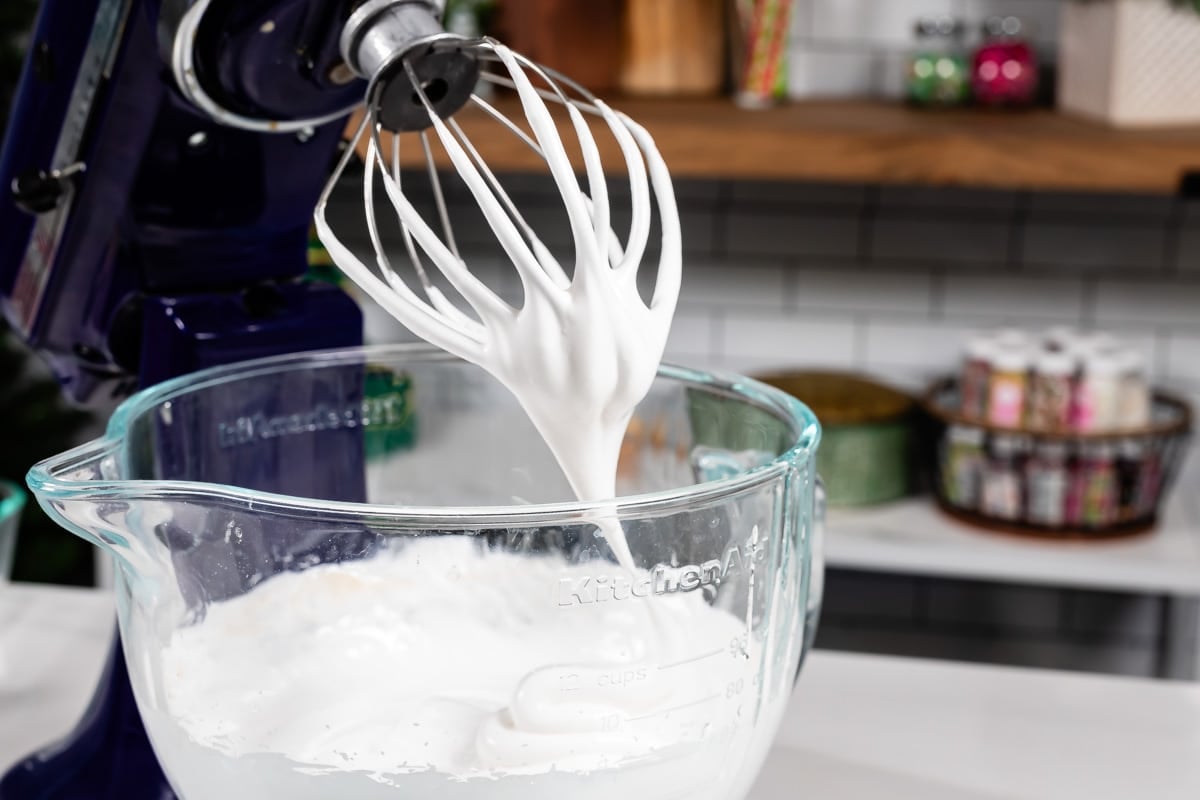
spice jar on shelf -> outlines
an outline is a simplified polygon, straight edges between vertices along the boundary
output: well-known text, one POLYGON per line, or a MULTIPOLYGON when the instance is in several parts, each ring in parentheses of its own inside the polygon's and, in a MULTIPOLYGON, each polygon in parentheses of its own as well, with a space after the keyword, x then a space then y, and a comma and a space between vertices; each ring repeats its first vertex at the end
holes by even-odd
POLYGON ((984 23, 983 40, 974 54, 971 71, 971 86, 976 102, 990 106, 1029 106, 1036 100, 1038 85, 1038 65, 1035 51, 1024 37, 1024 26, 1020 19, 1011 17, 992 17, 984 23))
POLYGON ((980 427, 956 426, 949 430, 943 443, 947 450, 943 457, 946 468, 943 472, 943 491, 948 499, 961 508, 976 510, 980 505, 980 490, 985 459, 984 443, 985 433, 980 427))
POLYGON ((1142 353, 1132 348, 1125 348, 1117 351, 1114 356, 1117 362, 1119 371, 1117 394, 1117 424, 1124 429, 1139 428, 1149 423, 1151 399, 1145 359, 1142 353))
POLYGON ((1060 527, 1065 523, 1068 483, 1068 452, 1065 442, 1051 440, 1043 442, 1036 448, 1034 456, 1026 465, 1026 484, 1027 498, 1026 521, 1032 524, 1050 527, 1060 527))
POLYGON ((983 335, 974 337, 967 342, 963 362, 961 384, 961 413, 970 420, 982 420, 986 418, 990 378, 992 371, 992 364, 997 347, 991 338, 983 335))
POLYGON ((1082 432, 1100 432, 1113 430, 1119 426, 1120 388, 1122 365, 1112 351, 1102 350, 1098 352, 1087 352, 1083 353, 1081 375, 1076 387, 1072 416, 1072 428, 1082 432))
POLYGON ((998 520, 1017 521, 1022 518, 1022 461, 1024 440, 1016 435, 997 435, 992 439, 983 471, 981 485, 981 512, 998 520))
POLYGON ((1090 528, 1102 528, 1112 524, 1116 519, 1118 503, 1118 488, 1116 462, 1112 444, 1105 442, 1099 442, 1085 448, 1079 467, 1083 475, 1083 524, 1090 528))
POLYGON ((1045 431, 1058 431, 1068 429, 1071 419, 1071 404, 1076 360, 1063 351, 1044 351, 1037 356, 1031 378, 1027 416, 1030 429, 1045 431))
POLYGON ((1004 347, 998 349, 993 358, 988 390, 987 407, 987 419, 991 424, 1007 427, 1019 427, 1023 422, 1027 397, 1027 390, 1029 363, 1029 356, 1027 350, 1004 347))
POLYGON ((954 106, 964 104, 969 97, 970 83, 970 69, 962 42, 964 27, 961 21, 945 16, 920 19, 915 26, 916 46, 908 61, 907 80, 907 95, 910 102, 920 106, 954 106))

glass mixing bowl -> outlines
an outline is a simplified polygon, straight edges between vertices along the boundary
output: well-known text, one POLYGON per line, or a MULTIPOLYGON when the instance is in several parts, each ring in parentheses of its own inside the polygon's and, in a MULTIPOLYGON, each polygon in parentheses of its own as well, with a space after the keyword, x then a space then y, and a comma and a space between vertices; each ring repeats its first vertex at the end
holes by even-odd
POLYGON ((817 613, 813 463, 820 428, 799 401, 755 381, 664 366, 629 428, 619 470, 620 498, 606 503, 576 503, 549 451, 511 395, 481 369, 423 347, 389 347, 286 356, 208 370, 141 392, 116 411, 105 437, 35 466, 28 479, 40 503, 63 525, 108 551, 116 561, 119 626, 136 698, 159 761, 184 800, 375 798, 607 798, 734 800, 746 797, 781 719, 817 613), (617 563, 622 538, 630 555, 617 563))

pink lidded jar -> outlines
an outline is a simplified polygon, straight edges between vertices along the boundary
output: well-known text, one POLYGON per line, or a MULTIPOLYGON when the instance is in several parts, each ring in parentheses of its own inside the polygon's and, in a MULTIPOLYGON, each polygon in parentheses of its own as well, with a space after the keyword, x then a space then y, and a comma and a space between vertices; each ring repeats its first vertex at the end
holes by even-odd
POLYGON ((1024 27, 1017 17, 993 17, 984 24, 984 39, 974 55, 972 66, 972 89, 976 101, 982 105, 997 106, 1029 106, 1035 101, 1038 87, 1038 64, 1035 52, 1024 36, 1024 27))

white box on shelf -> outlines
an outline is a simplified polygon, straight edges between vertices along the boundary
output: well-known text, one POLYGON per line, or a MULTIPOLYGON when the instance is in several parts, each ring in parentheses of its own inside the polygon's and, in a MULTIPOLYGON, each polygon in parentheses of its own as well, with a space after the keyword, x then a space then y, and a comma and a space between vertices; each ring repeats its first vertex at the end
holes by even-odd
POLYGON ((1069 0, 1061 8, 1058 102, 1064 111, 1098 119, 1124 128, 1200 124, 1200 15, 1190 4, 1179 6, 1168 0, 1069 0))

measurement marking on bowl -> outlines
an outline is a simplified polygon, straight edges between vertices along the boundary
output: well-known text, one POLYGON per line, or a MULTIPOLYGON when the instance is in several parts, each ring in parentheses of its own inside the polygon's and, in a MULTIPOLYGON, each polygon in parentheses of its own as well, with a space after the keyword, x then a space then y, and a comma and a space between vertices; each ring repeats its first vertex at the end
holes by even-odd
POLYGON ((678 661, 665 664, 658 666, 658 670, 662 671, 689 664, 701 661, 716 656, 723 655, 727 649, 723 647, 711 652, 702 654, 678 661))
POLYGON ((712 695, 667 709, 636 717, 627 718, 627 722, 635 722, 653 718, 667 716, 674 712, 689 708, 716 700, 722 697, 721 693, 717 693, 712 695))

